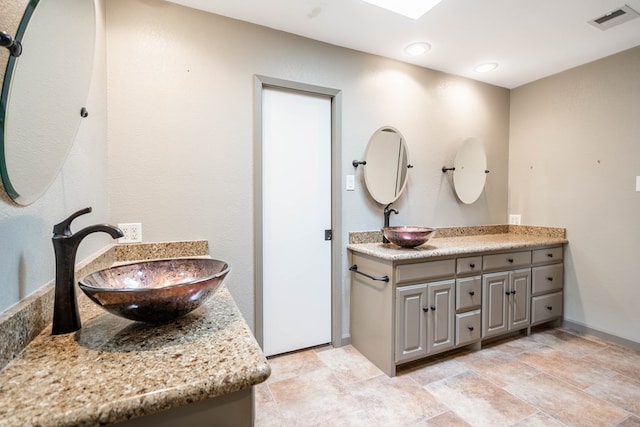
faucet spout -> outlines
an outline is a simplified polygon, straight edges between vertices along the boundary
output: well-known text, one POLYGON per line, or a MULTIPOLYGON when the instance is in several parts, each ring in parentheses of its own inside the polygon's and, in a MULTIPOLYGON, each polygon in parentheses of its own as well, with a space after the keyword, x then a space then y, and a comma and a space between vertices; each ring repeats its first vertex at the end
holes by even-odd
MULTIPOLYGON (((383 227, 389 227, 391 213, 399 214, 398 213, 400 212, 396 209, 391 207, 392 202, 391 204, 390 202, 384 209, 383 213, 384 215, 384 223, 383 227)), ((383 243, 389 243, 389 241, 383 234, 383 243)))
POLYGON ((88 235, 97 232, 105 232, 115 239, 123 236, 122 231, 117 227, 106 224, 99 224, 86 227, 74 234, 70 230, 71 221, 80 215, 91 212, 90 207, 75 213, 60 223, 54 226, 52 241, 54 248, 56 263, 56 273, 54 307, 52 334, 56 335, 69 333, 79 330, 81 326, 75 288, 75 259, 80 242, 88 235))

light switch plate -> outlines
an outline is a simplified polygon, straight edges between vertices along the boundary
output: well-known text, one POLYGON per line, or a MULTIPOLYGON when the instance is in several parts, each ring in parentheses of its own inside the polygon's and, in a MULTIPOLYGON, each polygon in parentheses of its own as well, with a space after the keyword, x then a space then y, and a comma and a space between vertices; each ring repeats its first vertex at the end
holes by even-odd
POLYGON ((640 192, 640 176, 636 176, 636 192, 640 192))
POLYGON ((355 176, 353 175, 346 175, 346 190, 349 191, 354 191, 355 189, 355 176))
POLYGON ((521 215, 517 214, 510 214, 509 217, 509 224, 512 225, 520 225, 521 223, 521 215))

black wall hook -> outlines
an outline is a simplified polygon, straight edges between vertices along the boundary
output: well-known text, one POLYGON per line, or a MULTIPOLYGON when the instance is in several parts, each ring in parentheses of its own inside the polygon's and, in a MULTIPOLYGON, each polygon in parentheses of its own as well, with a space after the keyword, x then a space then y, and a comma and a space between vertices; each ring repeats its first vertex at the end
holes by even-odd
POLYGON ((353 160, 352 163, 353 166, 357 168, 360 165, 366 165, 366 161, 363 161, 353 160))

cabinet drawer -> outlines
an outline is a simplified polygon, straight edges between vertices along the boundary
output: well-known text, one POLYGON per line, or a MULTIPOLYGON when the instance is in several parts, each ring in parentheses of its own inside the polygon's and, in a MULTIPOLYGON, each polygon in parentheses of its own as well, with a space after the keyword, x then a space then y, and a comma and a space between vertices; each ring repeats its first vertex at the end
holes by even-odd
POLYGON ((472 273, 480 272, 482 265, 482 256, 477 256, 475 257, 469 257, 461 258, 457 259, 456 271, 458 275, 472 273))
POLYGON ((455 270, 455 260, 453 259, 434 261, 410 264, 398 265, 396 268, 396 280, 397 284, 412 282, 423 281, 436 278, 449 277, 453 277, 455 270))
POLYGON ((456 311, 460 311, 481 306, 481 276, 472 276, 474 277, 461 278, 456 280, 456 311))
POLYGON ((533 277, 532 282, 532 293, 534 295, 551 291, 560 290, 563 288, 563 264, 554 264, 545 266, 535 267, 532 270, 533 277))
POLYGON ((563 310, 563 292, 557 292, 551 294, 534 297, 532 299, 532 320, 531 324, 533 325, 555 319, 562 316, 563 310))
POLYGON ((464 345, 479 341, 481 337, 481 310, 476 310, 471 312, 461 313, 456 315, 456 337, 455 341, 457 346, 464 345))
POLYGON ((538 264, 561 261, 563 258, 563 247, 556 247, 554 248, 541 249, 532 251, 532 264, 538 264))
POLYGON ((483 256, 483 270, 492 270, 516 267, 527 266, 531 264, 531 251, 526 251, 522 252, 516 252, 500 254, 488 255, 483 256))

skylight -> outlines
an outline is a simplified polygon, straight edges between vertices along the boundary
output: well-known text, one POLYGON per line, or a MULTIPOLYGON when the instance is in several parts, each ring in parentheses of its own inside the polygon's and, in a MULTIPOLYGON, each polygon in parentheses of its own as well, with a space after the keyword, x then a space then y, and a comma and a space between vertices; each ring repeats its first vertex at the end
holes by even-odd
POLYGON ((413 19, 418 19, 438 4, 442 0, 363 0, 363 1, 413 19))

